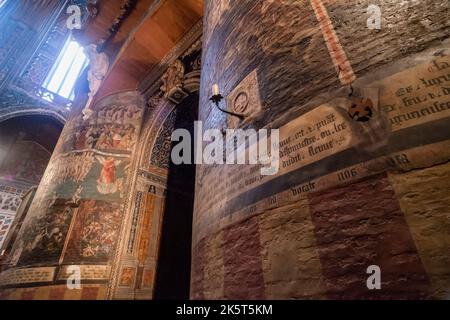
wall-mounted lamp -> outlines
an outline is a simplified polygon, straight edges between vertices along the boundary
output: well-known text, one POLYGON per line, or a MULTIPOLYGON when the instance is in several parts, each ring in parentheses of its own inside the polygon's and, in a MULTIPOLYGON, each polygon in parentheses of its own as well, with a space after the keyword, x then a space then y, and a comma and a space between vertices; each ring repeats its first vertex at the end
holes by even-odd
POLYGON ((225 98, 220 94, 220 90, 218 84, 214 84, 212 88, 213 95, 212 96, 210 99, 217 107, 219 110, 223 112, 232 116, 238 117, 239 119, 243 120, 245 119, 245 115, 232 112, 223 109, 219 106, 220 102, 225 98))

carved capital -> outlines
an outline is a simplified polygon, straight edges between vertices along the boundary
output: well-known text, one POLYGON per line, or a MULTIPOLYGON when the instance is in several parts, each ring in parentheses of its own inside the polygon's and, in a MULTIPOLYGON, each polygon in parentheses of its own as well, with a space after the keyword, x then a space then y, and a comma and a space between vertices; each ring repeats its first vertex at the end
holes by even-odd
POLYGON ((163 84, 160 90, 164 92, 164 97, 177 104, 178 104, 184 99, 188 96, 188 92, 185 91, 183 87, 183 83, 185 71, 185 68, 182 62, 178 59, 171 64, 161 78, 163 84))

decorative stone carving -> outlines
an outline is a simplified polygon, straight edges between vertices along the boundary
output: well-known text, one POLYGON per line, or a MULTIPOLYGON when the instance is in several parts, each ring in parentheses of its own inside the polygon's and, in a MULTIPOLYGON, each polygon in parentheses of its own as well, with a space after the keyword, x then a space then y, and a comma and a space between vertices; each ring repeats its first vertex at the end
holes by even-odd
POLYGON ((117 34, 126 18, 129 16, 136 6, 138 0, 124 0, 120 8, 121 9, 119 14, 114 20, 110 27, 107 31, 106 37, 99 41, 100 45, 100 51, 104 51, 105 48, 109 43, 115 36, 117 34))
POLYGON ((85 109, 83 111, 84 116, 84 120, 86 120, 92 115, 93 111, 89 107, 92 102, 95 95, 98 91, 108 71, 109 67, 109 59, 107 55, 103 52, 98 52, 97 50, 98 46, 94 44, 90 44, 85 51, 90 61, 90 68, 88 72, 88 78, 90 91, 88 96, 89 98, 86 105, 85 109))
POLYGON ((3 211, 12 212, 16 212, 21 202, 21 198, 20 195, 12 194, 4 192, 0 192, 0 210, 3 211))
MULTIPOLYGON (((261 100, 260 96, 258 80, 257 76, 257 72, 258 71, 254 70, 231 92, 227 98, 227 102, 228 110, 239 114, 243 114, 247 117, 251 117, 253 116, 262 110, 261 100)), ((228 124, 229 128, 235 128, 238 124, 238 119, 234 117, 228 117, 228 124)))
POLYGON ((184 82, 184 89, 188 91, 189 92, 194 92, 199 91, 200 85, 200 81, 201 71, 199 70, 195 70, 185 75, 184 82))
POLYGON ((203 22, 201 18, 193 27, 177 44, 160 62, 147 76, 140 85, 140 89, 145 95, 147 97, 151 96, 154 92, 158 90, 160 86, 160 79, 162 74, 164 74, 167 65, 169 65, 181 56, 181 61, 188 55, 195 51, 196 47, 197 40, 201 50, 201 38, 203 30, 203 22))
POLYGON ((148 99, 148 105, 149 109, 153 110, 158 107, 162 100, 163 100, 162 94, 159 90, 157 93, 152 96, 148 99))
POLYGON ((164 92, 164 97, 177 104, 179 103, 188 96, 188 92, 185 91, 183 87, 183 82, 184 78, 185 68, 183 64, 180 60, 175 60, 168 68, 167 70, 161 78, 163 84, 160 89, 164 92))
POLYGON ((90 16, 90 17, 94 18, 97 17, 98 13, 98 0, 88 0, 87 5, 87 10, 90 16))
POLYGON ((198 56, 195 60, 191 62, 191 66, 192 70, 200 70, 201 68, 201 55, 198 55, 198 56))
POLYGON ((248 94, 244 91, 243 91, 239 93, 234 100, 233 105, 234 112, 239 113, 243 113, 247 110, 249 103, 249 98, 248 94))
POLYGON ((200 38, 197 40, 183 53, 182 58, 184 58, 190 55, 196 51, 200 51, 202 48, 202 38, 200 38))

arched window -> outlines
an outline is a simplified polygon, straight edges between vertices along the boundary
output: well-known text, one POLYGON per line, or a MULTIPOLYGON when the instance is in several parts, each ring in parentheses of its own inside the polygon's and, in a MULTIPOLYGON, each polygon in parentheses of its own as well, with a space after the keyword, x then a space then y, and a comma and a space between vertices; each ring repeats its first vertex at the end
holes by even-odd
POLYGON ((88 60, 81 46, 69 36, 66 42, 50 72, 43 84, 44 88, 53 93, 70 100, 73 100, 74 96, 74 86, 81 72, 88 65, 88 60))

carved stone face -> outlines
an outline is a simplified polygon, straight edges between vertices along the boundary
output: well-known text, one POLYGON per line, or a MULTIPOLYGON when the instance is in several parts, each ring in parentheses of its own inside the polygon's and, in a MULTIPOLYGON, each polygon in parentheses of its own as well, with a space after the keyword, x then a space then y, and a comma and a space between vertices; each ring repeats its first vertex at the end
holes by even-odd
POLYGON ((90 0, 87 4, 87 10, 90 16, 93 18, 97 17, 98 13, 97 1, 95 0, 90 0))
POLYGON ((348 110, 349 116, 354 120, 362 122, 365 122, 370 120, 373 114, 373 103, 370 99, 362 98, 354 98, 348 110))
POLYGON ((247 93, 245 92, 240 92, 236 97, 233 105, 233 109, 238 113, 243 113, 247 108, 249 103, 249 99, 247 93))

